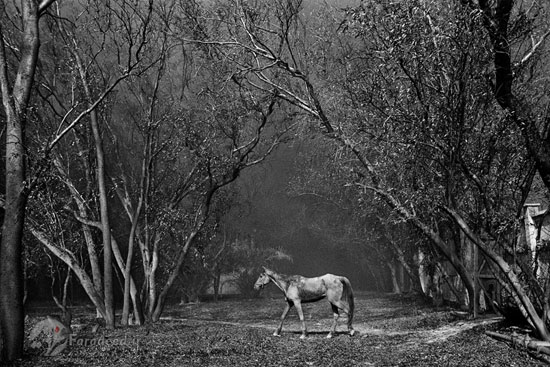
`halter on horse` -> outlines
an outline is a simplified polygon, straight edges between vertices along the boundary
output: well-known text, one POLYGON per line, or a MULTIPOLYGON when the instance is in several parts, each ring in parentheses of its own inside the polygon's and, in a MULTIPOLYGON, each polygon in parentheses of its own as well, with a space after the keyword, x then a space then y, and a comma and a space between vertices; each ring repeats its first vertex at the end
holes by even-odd
POLYGON ((334 318, 331 330, 326 338, 331 338, 335 332, 339 315, 339 311, 344 311, 348 317, 347 325, 350 336, 354 335, 355 331, 352 326, 354 307, 354 300, 352 288, 349 281, 346 277, 329 274, 313 278, 308 278, 298 275, 292 275, 290 276, 277 273, 264 267, 264 271, 259 277, 254 285, 254 289, 258 290, 262 288, 271 281, 284 293, 287 303, 281 317, 279 326, 273 335, 279 337, 283 324, 288 312, 292 306, 296 307, 302 326, 302 339, 307 337, 307 332, 301 303, 315 302, 326 297, 330 303, 333 311, 334 318))

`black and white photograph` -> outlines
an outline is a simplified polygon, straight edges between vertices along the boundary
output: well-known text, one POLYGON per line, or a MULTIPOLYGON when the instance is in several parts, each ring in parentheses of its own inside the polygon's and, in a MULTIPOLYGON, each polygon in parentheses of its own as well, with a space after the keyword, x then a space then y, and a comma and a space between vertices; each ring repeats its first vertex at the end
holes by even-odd
POLYGON ((20 367, 81 366, 317 367, 378 366, 550 366, 550 1, 539 0, 1 0, 0 11, 0 366, 20 367))

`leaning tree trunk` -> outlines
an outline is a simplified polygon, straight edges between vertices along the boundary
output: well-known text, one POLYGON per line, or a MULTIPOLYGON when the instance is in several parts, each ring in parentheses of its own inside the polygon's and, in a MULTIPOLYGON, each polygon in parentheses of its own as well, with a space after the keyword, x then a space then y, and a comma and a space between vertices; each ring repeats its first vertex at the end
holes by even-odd
POLYGON ((84 269, 80 265, 73 254, 65 249, 58 247, 51 243, 45 234, 31 226, 30 229, 31 233, 50 251, 58 258, 64 262, 74 273, 77 277, 80 283, 92 302, 103 318, 106 318, 104 301, 101 294, 97 292, 92 281, 84 269))
POLYGON ((152 307, 151 319, 154 323, 159 320, 160 316, 164 309, 166 298, 179 273, 189 250, 209 216, 212 200, 216 192, 222 187, 234 181, 238 176, 238 174, 242 168, 236 168, 228 175, 224 177, 221 183, 217 183, 209 189, 205 195, 204 200, 199 210, 197 217, 198 218, 194 225, 194 229, 189 233, 182 248, 180 250, 176 263, 161 291, 155 301, 153 305, 149 305, 152 307))
MULTIPOLYGON (((136 323, 139 325, 143 324, 144 320, 142 307, 140 298, 133 278, 130 273, 130 297, 132 301, 133 305, 134 314, 136 323)), ((111 232, 111 243, 114 257, 119 268, 124 275, 125 265, 124 260, 121 253, 118 245, 115 239, 111 232)), ((80 217, 76 217, 83 225, 88 226, 92 226, 101 230, 102 226, 100 222, 88 220, 88 219, 80 217)), ((103 293, 98 291, 97 293, 99 294, 103 293)))
POLYGON ((52 282, 51 287, 52 297, 57 306, 61 312, 61 320, 66 327, 70 329, 70 327, 72 320, 72 314, 71 310, 67 306, 67 302, 68 288, 71 276, 71 267, 67 265, 67 271, 63 285, 62 290, 62 297, 61 301, 56 296, 54 290, 54 284, 53 279, 55 279, 55 276, 52 271, 51 277, 52 275, 52 282))
POLYGON ((473 313, 476 293, 475 291, 474 276, 470 274, 459 257, 437 233, 416 216, 412 214, 406 209, 389 193, 377 187, 366 187, 381 196, 392 209, 396 210, 399 215, 410 223, 419 230, 430 240, 430 244, 448 260, 458 274, 466 289, 468 297, 470 313, 473 313))
POLYGON ((494 251, 488 246, 483 243, 458 213, 449 208, 444 208, 457 225, 464 233, 483 253, 487 258, 494 262, 499 269, 509 282, 514 295, 518 302, 525 310, 529 319, 532 323, 540 337, 544 340, 550 341, 550 334, 543 318, 539 315, 525 290, 521 281, 516 273, 505 260, 505 259, 494 251))
POLYGON ((189 235, 184 245, 179 252, 177 260, 174 268, 172 269, 167 281, 152 306, 151 320, 156 323, 160 318, 161 313, 164 309, 166 298, 179 273, 189 249, 193 242, 199 232, 199 228, 190 234, 189 235))
MULTIPOLYGON (((103 293, 102 279, 98 256, 92 234, 89 225, 85 223, 81 223, 83 233, 89 258, 92 275, 93 283, 97 293, 103 293)), ((59 155, 53 153, 53 162, 62 178, 63 182, 71 194, 73 200, 77 206, 79 217, 85 221, 88 221, 88 211, 85 200, 79 191, 72 182, 67 172, 61 162, 59 155)), ((89 179, 91 175, 89 164, 87 163, 87 159, 83 158, 82 160, 86 168, 86 177, 89 179)), ((102 317, 100 311, 96 309, 96 317, 102 317)), ((84 148, 77 142, 79 146, 79 151, 84 151, 84 148)), ((90 184, 91 181, 87 183, 90 184)))

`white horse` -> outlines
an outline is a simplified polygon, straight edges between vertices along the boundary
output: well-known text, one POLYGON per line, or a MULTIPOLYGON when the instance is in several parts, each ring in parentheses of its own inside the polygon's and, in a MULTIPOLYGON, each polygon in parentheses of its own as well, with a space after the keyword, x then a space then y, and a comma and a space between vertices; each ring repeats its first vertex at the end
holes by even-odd
POLYGON ((292 306, 296 307, 302 326, 302 334, 301 339, 308 337, 301 303, 315 302, 326 297, 331 305, 334 317, 332 327, 326 338, 330 338, 334 335, 339 317, 339 311, 344 311, 348 317, 347 325, 350 336, 353 336, 355 332, 352 326, 354 307, 354 302, 353 291, 350 282, 346 277, 329 274, 313 278, 308 278, 298 275, 287 275, 279 274, 264 267, 264 271, 255 282, 254 289, 258 290, 262 288, 271 281, 284 293, 287 303, 281 317, 279 326, 273 335, 280 336, 283 324, 288 312, 292 306))

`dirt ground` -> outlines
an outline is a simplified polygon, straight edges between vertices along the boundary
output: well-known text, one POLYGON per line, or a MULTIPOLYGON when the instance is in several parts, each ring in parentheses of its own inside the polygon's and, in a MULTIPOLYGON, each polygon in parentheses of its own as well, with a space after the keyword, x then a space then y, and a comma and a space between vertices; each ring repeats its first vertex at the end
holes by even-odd
MULTIPOLYGON (((325 300, 303 307, 309 332, 308 339, 300 340, 300 326, 296 311, 290 311, 281 337, 272 337, 284 305, 282 296, 248 300, 229 300, 174 306, 166 310, 160 323, 137 327, 119 328, 113 331, 100 330, 93 334, 86 325, 94 314, 89 311, 76 315, 73 341, 63 354, 51 357, 30 354, 15 366, 270 366, 536 366, 545 364, 523 350, 495 340, 485 335, 483 331, 498 329, 507 332, 498 318, 488 316, 474 321, 458 319, 447 309, 435 309, 417 301, 389 295, 359 293, 356 297, 356 311, 353 326, 359 333, 352 337, 346 334, 345 316, 340 319, 337 335, 332 339, 325 339, 332 320, 330 307, 325 300)), ((31 314, 31 320, 39 320, 44 310, 31 314)))

